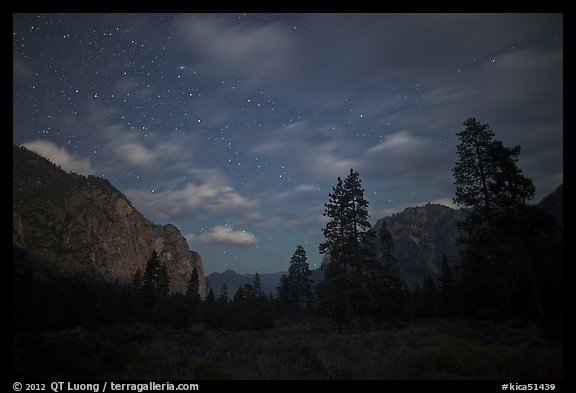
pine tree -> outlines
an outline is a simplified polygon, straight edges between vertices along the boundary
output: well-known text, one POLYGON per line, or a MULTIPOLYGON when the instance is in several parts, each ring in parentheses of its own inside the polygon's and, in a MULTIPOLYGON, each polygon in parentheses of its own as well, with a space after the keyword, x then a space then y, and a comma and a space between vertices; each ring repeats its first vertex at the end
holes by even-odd
POLYGON ((380 229, 378 234, 379 242, 376 247, 377 258, 385 263, 394 263, 394 258, 392 253, 394 245, 392 235, 389 229, 385 220, 381 220, 381 224, 380 229))
POLYGON ((229 300, 228 292, 228 288, 227 283, 223 283, 220 290, 219 302, 223 304, 228 304, 229 300))
POLYGON ((238 330, 261 329, 270 327, 272 323, 271 315, 266 295, 262 292, 258 293, 252 284, 245 284, 239 287, 235 294, 231 307, 231 328, 238 330))
POLYGON ((533 216, 526 202, 534 196, 534 187, 530 179, 526 178, 517 165, 520 147, 507 148, 499 141, 494 139, 494 134, 486 124, 480 125, 473 117, 465 122, 466 129, 458 134, 460 141, 458 148, 459 159, 453 171, 455 176, 456 192, 454 202, 468 209, 468 215, 460 226, 464 233, 462 241, 466 247, 462 272, 462 278, 468 284, 463 286, 467 292, 463 294, 468 300, 468 307, 478 310, 498 309, 502 314, 511 312, 511 296, 527 280, 539 320, 544 317, 544 304, 537 272, 539 260, 535 259, 534 241, 527 241, 530 237, 525 224, 533 216))
POLYGON ((471 209, 464 226, 467 235, 473 237, 476 231, 480 231, 502 212, 507 211, 518 213, 518 209, 526 205, 527 201, 533 197, 535 190, 531 180, 525 177, 517 165, 518 157, 521 150, 520 146, 509 148, 504 147, 502 142, 494 139, 495 135, 486 124, 479 124, 473 117, 464 122, 466 129, 456 134, 460 139, 460 143, 457 148, 459 159, 453 170, 456 188, 456 195, 453 202, 463 207, 471 209))
POLYGON ((488 148, 488 155, 492 161, 493 181, 490 186, 490 190, 493 196, 495 206, 499 209, 510 211, 518 215, 518 209, 526 205, 527 201, 532 199, 535 192, 535 188, 531 180, 524 176, 520 168, 518 168, 517 163, 521 150, 520 146, 509 148, 504 147, 501 141, 494 141, 488 148))
POLYGON ((202 300, 199 293, 199 277, 198 270, 194 267, 191 274, 190 278, 188 282, 186 296, 187 311, 189 314, 189 320, 193 322, 198 322, 201 318, 201 306, 202 300))
POLYGON ((257 271, 254 277, 252 286, 254 290, 256 296, 263 296, 264 294, 262 287, 261 280, 261 278, 258 272, 257 271))
POLYGON ((159 271, 158 292, 160 296, 164 298, 168 296, 169 292, 169 282, 170 282, 168 273, 167 268, 165 265, 161 265, 159 271))
POLYGON ((153 250, 150 259, 148 260, 142 280, 142 287, 145 293, 155 296, 164 297, 168 296, 169 286, 169 279, 166 267, 160 264, 160 261, 157 252, 153 250))
MULTIPOLYGON (((379 241, 374 248, 376 258, 371 264, 371 269, 373 273, 373 278, 372 280, 374 287, 373 291, 375 295, 376 301, 373 307, 373 316, 378 324, 385 320, 392 320, 399 317, 406 305, 406 296, 405 284, 400 275, 398 267, 392 253, 393 249, 393 238, 385 220, 382 220, 378 235, 379 241)), ((372 230, 369 235, 374 236, 372 230)), ((366 260, 373 261, 370 257, 366 260)))
MULTIPOLYGON (((337 183, 329 197, 329 201, 325 206, 324 215, 330 218, 323 231, 326 241, 320 245, 320 252, 330 254, 330 263, 324 266, 324 281, 321 287, 321 293, 324 298, 324 304, 329 307, 329 311, 339 323, 339 331, 342 332, 342 323, 346 324, 348 332, 350 332, 354 312, 353 303, 357 301, 358 279, 353 263, 359 258, 358 226, 356 218, 352 212, 356 210, 358 206, 353 199, 352 190, 348 187, 354 183, 348 179, 344 182, 338 176, 337 183)), ((358 193, 364 191, 361 189, 353 192, 358 198, 358 193)), ((354 176, 352 168, 349 177, 354 176)))
POLYGON ((271 326, 273 318, 271 305, 268 301, 268 298, 262 287, 261 277, 258 271, 255 275, 253 283, 253 294, 249 302, 250 306, 251 321, 250 326, 251 329, 263 329, 271 326))
POLYGON ((188 281, 188 285, 186 288, 186 296, 192 297, 198 294, 198 292, 200 289, 200 283, 198 277, 198 269, 194 268, 193 268, 188 281))
POLYGON ((351 169, 349 175, 344 182, 344 187, 347 197, 346 199, 348 203, 347 216, 348 214, 347 220, 349 224, 351 232, 349 238, 349 246, 354 249, 365 244, 367 233, 371 228, 369 221, 368 208, 368 202, 364 197, 364 190, 361 185, 359 173, 351 169))
POLYGON ((339 324, 339 329, 341 332, 344 323, 350 333, 351 329, 354 318, 365 327, 369 325, 368 317, 374 317, 381 312, 378 296, 382 293, 383 286, 379 281, 385 278, 385 270, 382 264, 377 260, 374 245, 374 234, 368 221, 368 202, 365 198, 358 172, 351 169, 349 175, 343 183, 340 177, 330 196, 329 202, 325 206, 325 215, 330 219, 323 230, 326 241, 320 245, 320 252, 329 254, 330 262, 323 266, 324 280, 318 287, 321 303, 339 324))
POLYGON ((230 302, 228 292, 228 288, 227 283, 223 283, 221 287, 219 296, 217 300, 216 306, 217 310, 215 319, 217 320, 217 325, 221 327, 229 327, 229 314, 230 302))
POLYGON ((298 317, 301 317, 301 309, 310 310, 312 299, 311 273, 308 262, 305 249, 300 245, 298 245, 291 259, 288 271, 289 274, 287 280, 288 281, 289 295, 290 302, 294 307, 298 317))
POLYGON ((326 241, 320 245, 320 253, 330 254, 330 263, 323 266, 324 278, 318 289, 322 299, 321 303, 339 324, 339 332, 342 332, 343 323, 346 323, 349 331, 352 317, 352 284, 349 279, 349 258, 347 254, 351 252, 348 248, 350 230, 349 213, 349 196, 340 177, 338 177, 336 186, 332 188, 333 192, 329 194, 329 201, 325 206, 324 215, 330 219, 323 230, 326 241))
POLYGON ((326 241, 320 245, 320 253, 330 255, 332 259, 337 259, 344 253, 344 243, 347 237, 349 230, 348 228, 349 224, 346 217, 347 213, 348 197, 345 192, 341 178, 339 176, 337 180, 337 185, 333 188, 333 192, 329 194, 329 202, 323 206, 326 206, 323 215, 329 217, 330 219, 323 231, 326 241))
POLYGON ((186 295, 191 298, 193 298, 200 297, 199 292, 199 276, 198 271, 195 266, 192 271, 191 276, 188 283, 186 295))
POLYGON ((280 279, 279 285, 277 289, 276 303, 278 315, 287 317, 292 319, 294 312, 294 303, 292 298, 292 294, 288 277, 284 273, 280 279))
POLYGON ((151 257, 147 262, 145 270, 142 279, 142 295, 140 309, 144 320, 154 325, 158 325, 164 323, 170 318, 169 314, 169 310, 166 304, 169 288, 169 279, 166 267, 160 263, 158 255, 156 251, 152 251, 151 257))
POLYGON ((210 288, 206 297, 206 299, 203 304, 203 310, 204 320, 207 326, 211 328, 217 328, 221 327, 219 324, 217 307, 215 294, 212 288, 210 288))
POLYGON ((248 304, 249 302, 249 293, 251 293, 253 288, 250 284, 245 284, 237 289, 234 295, 231 305, 230 327, 235 330, 244 330, 249 327, 251 318, 251 309, 248 304))
POLYGON ((488 214, 492 207, 493 201, 491 186, 492 178, 490 177, 492 161, 489 155, 488 147, 494 142, 494 134, 487 124, 481 124, 477 122, 475 118, 469 118, 462 124, 467 127, 457 135, 461 141, 457 148, 459 159, 453 170, 456 187, 456 195, 453 202, 459 205, 468 207, 473 206, 479 213, 488 214))

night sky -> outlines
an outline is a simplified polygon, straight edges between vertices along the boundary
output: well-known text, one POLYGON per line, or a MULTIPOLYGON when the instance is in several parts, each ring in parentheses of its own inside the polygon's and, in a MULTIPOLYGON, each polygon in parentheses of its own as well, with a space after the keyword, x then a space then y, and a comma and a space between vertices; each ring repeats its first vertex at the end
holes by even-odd
POLYGON ((13 144, 23 144, 70 171, 104 177, 129 198, 136 208, 155 223, 176 225, 203 258, 206 274, 231 268, 238 272, 267 273, 286 270, 297 244, 305 246, 312 268, 322 260, 317 247, 322 240, 323 206, 338 176, 345 178, 351 168, 359 171, 370 207, 371 222, 404 208, 430 202, 451 205, 455 188, 451 171, 457 159, 455 134, 469 116, 489 125, 506 146, 522 145, 519 165, 536 186, 535 203, 563 183, 563 15, 521 14, 407 14, 198 14, 91 14, 14 14, 13 19, 13 144))

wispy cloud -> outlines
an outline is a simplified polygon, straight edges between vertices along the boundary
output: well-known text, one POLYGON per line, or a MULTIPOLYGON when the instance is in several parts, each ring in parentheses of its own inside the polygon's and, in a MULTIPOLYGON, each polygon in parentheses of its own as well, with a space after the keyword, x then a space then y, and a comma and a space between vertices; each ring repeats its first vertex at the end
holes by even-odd
MULTIPOLYGON (((117 110, 113 107, 93 104, 89 109, 90 115, 81 121, 73 121, 67 126, 77 128, 82 135, 90 135, 93 140, 102 143, 99 153, 99 172, 109 174, 113 177, 119 173, 136 173, 140 178, 155 179, 146 181, 140 186, 125 187, 123 191, 140 211, 153 220, 211 219, 217 217, 239 218, 258 210, 259 201, 241 193, 221 168, 203 166, 198 164, 200 160, 197 154, 198 136, 193 132, 169 132, 157 130, 132 131, 123 124, 113 120, 117 110)), ((56 149, 52 142, 42 141, 36 145, 52 157, 57 157, 62 165, 75 165, 76 170, 82 172, 92 171, 88 160, 81 161, 63 149, 56 149)))
POLYGON ((279 23, 274 23, 256 26, 242 23, 231 25, 227 24, 223 17, 202 15, 187 15, 178 19, 176 27, 185 48, 204 59, 194 69, 201 72, 222 73, 238 77, 245 84, 253 86, 282 78, 293 72, 292 63, 294 47, 287 27, 279 23))
POLYGON ((149 97, 154 93, 154 89, 148 84, 143 81, 136 79, 130 78, 126 78, 119 81, 116 85, 116 93, 120 95, 128 98, 133 97, 131 98, 143 99, 149 97))
POLYGON ((311 199, 316 199, 320 195, 318 187, 314 185, 310 184, 301 184, 290 190, 279 193, 274 196, 274 199, 281 202, 291 202, 300 203, 308 201, 311 199))
POLYGON ((319 180, 335 177, 347 172, 351 168, 358 167, 361 157, 362 147, 356 144, 347 142, 339 137, 335 127, 317 125, 310 121, 300 121, 293 124, 274 130, 268 138, 255 145, 252 150, 255 153, 263 154, 275 160, 288 163, 289 167, 304 175, 319 180))
POLYGON ((189 242, 193 244, 198 241, 208 244, 213 244, 238 247, 251 247, 258 244, 256 237, 252 234, 243 230, 236 230, 229 226, 220 225, 212 228, 207 232, 200 235, 196 235, 190 233, 185 236, 189 242))
POLYGON ((33 68, 25 59, 18 55, 13 55, 13 79, 25 79, 30 78, 33 74, 33 68))
POLYGON ((46 140, 36 140, 29 142, 23 143, 22 146, 43 156, 55 164, 61 166, 62 169, 84 175, 89 175, 94 173, 89 159, 85 158, 81 158, 74 154, 69 153, 64 147, 59 147, 53 142, 46 140))
POLYGON ((150 216, 165 219, 175 219, 217 217, 227 216, 239 210, 252 209, 257 206, 257 202, 240 195, 233 187, 207 183, 200 184, 188 183, 181 188, 161 190, 154 190, 131 189, 126 191, 127 196, 131 199, 136 206, 150 216))

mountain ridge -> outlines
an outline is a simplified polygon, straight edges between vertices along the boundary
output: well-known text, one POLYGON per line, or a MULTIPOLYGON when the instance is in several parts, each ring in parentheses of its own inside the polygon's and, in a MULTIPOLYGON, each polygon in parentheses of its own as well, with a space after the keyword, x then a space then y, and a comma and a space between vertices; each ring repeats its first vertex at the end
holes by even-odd
MULTIPOLYGON (((226 283, 228 288, 228 295, 231 299, 239 287, 248 284, 252 285, 255 275, 251 273, 238 273, 232 269, 228 269, 223 272, 213 272, 206 276, 207 290, 212 289, 215 295, 219 296, 222 284, 226 283)), ((267 294, 271 292, 275 294, 280 282, 282 275, 288 275, 287 271, 282 272, 268 273, 260 273, 259 272, 263 291, 267 294)), ((322 276, 322 273, 320 269, 311 269, 311 278, 313 285, 321 280, 322 276)))
POLYGON ((167 267, 171 292, 184 293, 194 267, 198 270, 200 281, 200 296, 205 297, 205 281, 202 259, 198 253, 190 249, 185 239, 177 228, 170 224, 164 226, 155 224, 135 209, 127 198, 106 180, 95 176, 84 176, 72 173, 67 173, 40 155, 18 146, 13 146, 13 247, 26 251, 41 268, 57 274, 89 273, 111 280, 129 282, 136 271, 143 272, 153 250, 157 252, 161 262, 167 267))

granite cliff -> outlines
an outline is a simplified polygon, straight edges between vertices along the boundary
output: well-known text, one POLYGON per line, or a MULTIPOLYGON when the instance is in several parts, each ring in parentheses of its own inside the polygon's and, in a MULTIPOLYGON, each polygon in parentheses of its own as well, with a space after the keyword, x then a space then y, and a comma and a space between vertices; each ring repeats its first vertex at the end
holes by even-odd
POLYGON ((86 177, 71 173, 67 173, 39 155, 24 148, 13 146, 13 246, 26 252, 45 271, 64 274, 85 273, 111 280, 128 281, 137 270, 144 271, 146 263, 154 249, 158 253, 161 262, 167 266, 171 292, 185 292, 189 278, 194 267, 199 271, 200 293, 204 298, 206 289, 202 260, 199 254, 190 250, 185 239, 174 225, 157 225, 144 217, 131 204, 129 200, 106 180, 93 176, 86 177))
MULTIPOLYGON (((427 204, 420 207, 410 207, 401 212, 378 220, 374 227, 378 234, 382 222, 386 222, 394 241, 393 254, 397 262, 402 277, 412 288, 415 283, 421 284, 427 275, 437 277, 440 272, 443 255, 447 256, 450 266, 461 262, 460 251, 463 246, 456 241, 460 235, 457 225, 464 218, 466 213, 460 209, 454 209, 438 204, 427 204)), ((563 184, 536 205, 555 217, 561 228, 563 224, 563 184)))
POLYGON ((447 257, 450 264, 454 264, 460 261, 459 252, 462 248, 456 241, 459 235, 457 225, 464 217, 465 213, 439 204, 427 204, 420 207, 410 207, 399 213, 378 220, 374 227, 378 234, 381 225, 385 221, 391 233, 394 242, 393 253, 402 277, 411 287, 416 283, 421 284, 428 274, 435 277, 439 274, 443 255, 447 257))

